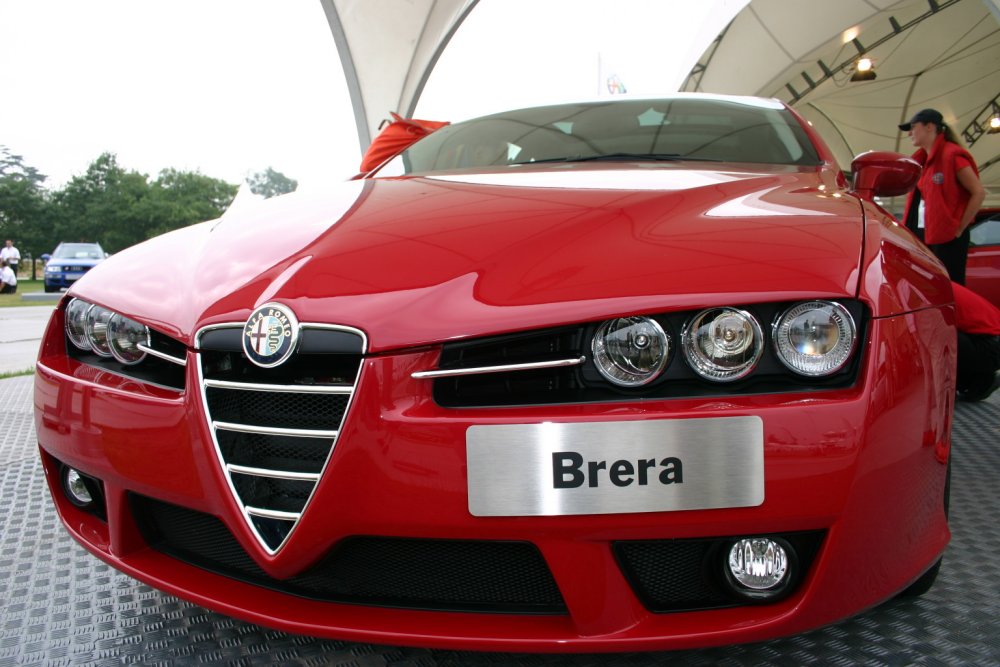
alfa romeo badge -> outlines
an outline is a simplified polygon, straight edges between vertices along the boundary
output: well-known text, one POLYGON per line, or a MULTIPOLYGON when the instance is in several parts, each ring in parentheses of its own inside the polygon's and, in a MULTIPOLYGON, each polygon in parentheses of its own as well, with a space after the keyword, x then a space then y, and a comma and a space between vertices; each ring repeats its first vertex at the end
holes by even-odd
POLYGON ((264 368, 270 368, 282 364, 295 350, 299 333, 298 321, 290 310, 281 304, 269 303, 259 307, 252 312, 243 330, 242 343, 245 354, 252 363, 264 368))

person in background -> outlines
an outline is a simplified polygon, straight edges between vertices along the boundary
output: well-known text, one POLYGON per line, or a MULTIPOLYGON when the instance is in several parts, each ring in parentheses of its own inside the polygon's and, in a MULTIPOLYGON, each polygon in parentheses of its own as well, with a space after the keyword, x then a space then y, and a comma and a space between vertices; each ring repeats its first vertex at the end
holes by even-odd
POLYGON ((967 252, 969 244, 969 227, 985 198, 985 191, 979 180, 977 165, 971 155, 961 144, 951 128, 944 123, 942 114, 934 109, 923 109, 915 114, 910 121, 899 125, 900 129, 907 132, 912 142, 918 149, 912 156, 923 168, 916 187, 908 197, 903 219, 906 226, 915 231, 946 267, 952 281, 964 285, 967 252))
POLYGON ((13 271, 8 265, 7 260, 0 260, 0 294, 11 294, 16 293, 17 279, 13 271))
POLYGON ((956 326, 958 330, 957 371, 956 388, 960 399, 968 401, 981 401, 990 396, 1000 385, 1000 310, 984 298, 961 285, 953 282, 956 318, 956 326))
POLYGON ((8 265, 14 273, 16 278, 17 271, 20 261, 20 254, 17 248, 13 245, 13 241, 11 239, 7 239, 4 247, 0 251, 0 260, 6 261, 8 265))

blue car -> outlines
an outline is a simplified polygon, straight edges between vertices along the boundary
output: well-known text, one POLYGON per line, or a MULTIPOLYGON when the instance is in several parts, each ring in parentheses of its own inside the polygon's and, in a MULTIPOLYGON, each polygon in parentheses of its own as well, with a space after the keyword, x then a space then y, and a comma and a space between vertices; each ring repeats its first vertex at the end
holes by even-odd
POLYGON ((55 292, 69 287, 89 270, 105 259, 107 255, 98 243, 70 243, 64 242, 59 244, 50 257, 46 265, 44 275, 44 286, 45 292, 55 292))

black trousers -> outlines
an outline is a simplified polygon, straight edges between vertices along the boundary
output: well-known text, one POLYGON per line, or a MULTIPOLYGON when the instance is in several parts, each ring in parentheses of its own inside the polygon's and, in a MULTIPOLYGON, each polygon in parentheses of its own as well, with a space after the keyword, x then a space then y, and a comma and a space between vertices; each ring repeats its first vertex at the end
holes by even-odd
POLYGON ((16 285, 9 285, 4 283, 0 289, 0 294, 12 294, 16 292, 16 285))
POLYGON ((970 241, 970 230, 967 228, 960 236, 946 243, 928 245, 929 249, 940 259, 945 266, 952 281, 960 284, 965 285, 967 255, 970 241))
POLYGON ((960 392, 967 392, 978 393, 988 389, 993 383, 995 374, 1000 368, 1000 336, 983 334, 970 334, 960 331, 958 333, 956 389, 960 392))

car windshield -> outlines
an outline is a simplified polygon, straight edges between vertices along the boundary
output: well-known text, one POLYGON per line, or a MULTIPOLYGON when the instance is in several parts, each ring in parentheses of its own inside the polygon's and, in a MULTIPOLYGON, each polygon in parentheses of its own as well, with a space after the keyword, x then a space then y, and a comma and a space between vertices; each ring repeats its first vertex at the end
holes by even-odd
POLYGON ((53 253, 53 258, 64 259, 101 259, 105 256, 99 245, 86 243, 71 243, 69 244, 60 244, 53 253))
POLYGON ((722 162, 815 165, 820 163, 816 150, 796 118, 782 105, 762 100, 751 102, 698 98, 681 99, 612 101, 540 107, 502 113, 450 125, 417 142, 390 162, 380 175, 427 173, 449 170, 547 162, 688 160, 722 162))

